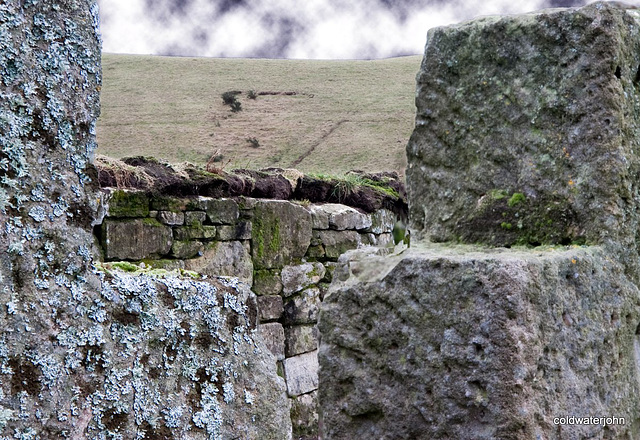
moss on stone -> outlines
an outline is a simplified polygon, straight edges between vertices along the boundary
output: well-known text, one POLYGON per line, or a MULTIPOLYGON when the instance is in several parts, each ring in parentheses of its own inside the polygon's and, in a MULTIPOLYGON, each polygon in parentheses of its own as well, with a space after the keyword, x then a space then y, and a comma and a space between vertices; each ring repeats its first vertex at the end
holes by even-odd
POLYGON ((116 190, 112 192, 108 203, 109 207, 108 214, 113 217, 147 217, 149 214, 149 199, 146 194, 142 192, 137 192, 120 190, 116 190))

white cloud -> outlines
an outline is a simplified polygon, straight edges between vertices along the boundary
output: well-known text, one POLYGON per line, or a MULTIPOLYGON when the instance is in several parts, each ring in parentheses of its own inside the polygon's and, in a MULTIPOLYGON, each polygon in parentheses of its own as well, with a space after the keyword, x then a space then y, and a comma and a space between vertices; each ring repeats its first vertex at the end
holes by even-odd
POLYGON ((225 57, 276 56, 291 58, 313 58, 336 59, 386 57, 402 54, 422 54, 428 29, 486 15, 522 13, 542 8, 548 0, 491 0, 483 2, 461 0, 420 7, 415 5, 429 0, 414 0, 414 5, 408 7, 405 20, 401 20, 402 4, 393 11, 373 0, 246 0, 246 5, 233 8, 222 16, 215 16, 217 2, 210 0, 193 0, 182 14, 172 16, 160 23, 158 18, 169 0, 153 2, 153 10, 146 9, 144 0, 100 0, 104 52, 154 54, 174 54, 194 56, 225 57))

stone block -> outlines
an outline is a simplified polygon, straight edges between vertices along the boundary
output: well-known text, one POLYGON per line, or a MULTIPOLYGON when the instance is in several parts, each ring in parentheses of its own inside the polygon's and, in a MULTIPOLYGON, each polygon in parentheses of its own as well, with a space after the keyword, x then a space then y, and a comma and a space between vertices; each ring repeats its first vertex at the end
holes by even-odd
POLYGON ((222 224, 234 224, 239 217, 239 209, 237 203, 231 199, 215 199, 200 197, 195 203, 198 208, 206 211, 208 221, 215 225, 222 224))
POLYGON ((216 226, 207 225, 203 226, 199 225, 200 226, 189 226, 177 227, 173 229, 173 234, 175 239, 180 241, 195 240, 210 240, 215 238, 217 230, 216 226))
POLYGON ((381 234, 377 235, 372 233, 360 233, 360 240, 361 244, 366 245, 384 247, 389 246, 393 247, 393 238, 392 234, 388 233, 381 234))
POLYGON ((317 390, 310 393, 301 395, 291 399, 291 419, 294 438, 309 437, 317 437, 318 431, 318 405, 317 390))
POLYGON ((283 326, 280 323, 275 322, 271 323, 260 324, 258 327, 260 334, 270 352, 275 356, 277 360, 281 361, 285 359, 284 350, 285 339, 283 326))
POLYGON ((313 245, 308 248, 306 255, 304 256, 309 259, 323 259, 326 255, 324 247, 321 245, 313 245))
POLYGON ((260 269, 254 271, 253 290, 257 295, 279 295, 282 291, 282 285, 280 273, 280 270, 274 269, 260 269))
POLYGON ((251 238, 252 226, 252 222, 243 221, 237 223, 234 225, 221 225, 217 227, 217 234, 216 239, 221 241, 238 240, 246 240, 251 238))
POLYGON ((286 325, 307 324, 316 324, 321 301, 320 298, 320 290, 316 287, 312 287, 304 290, 297 295, 287 300, 284 306, 284 322, 286 325))
POLYGON ((157 220, 166 225, 172 226, 177 225, 182 225, 185 221, 185 217, 184 213, 180 212, 162 211, 158 211, 156 216, 155 216, 157 220))
POLYGON ((311 205, 307 207, 311 214, 312 224, 312 229, 324 230, 329 229, 329 213, 320 205, 311 205))
POLYGON ((288 395, 293 397, 312 392, 318 388, 318 352, 314 351, 297 356, 285 359, 283 363, 283 366, 288 395))
POLYGON ((260 322, 264 322, 268 321, 277 320, 281 318, 284 312, 283 301, 282 297, 278 295, 269 295, 265 296, 258 296, 257 301, 259 314, 259 318, 260 322))
POLYGON ((318 231, 319 237, 321 241, 324 245, 326 258, 336 259, 346 251, 357 248, 360 242, 360 235, 355 231, 351 230, 339 231, 330 230, 326 231, 318 231))
POLYGON ((396 215, 392 211, 385 209, 381 209, 376 211, 371 214, 371 219, 372 223, 370 227, 365 231, 378 235, 378 234, 389 233, 391 232, 396 221, 396 215))
POLYGON ((118 189, 111 191, 106 199, 107 207, 107 217, 113 217, 125 218, 146 217, 149 215, 149 198, 144 192, 118 189))
POLYGON ((182 212, 186 210, 186 207, 189 202, 189 199, 177 198, 178 197, 165 196, 154 194, 150 199, 150 209, 158 211, 182 212))
MULTIPOLYGON (((343 230, 347 229, 352 230, 362 230, 371 227, 372 221, 369 214, 364 214, 351 207, 345 205, 328 203, 329 204, 316 205, 316 210, 324 213, 328 218, 329 228, 336 230, 343 230)), ((322 229, 320 228, 314 228, 315 229, 322 229)))
POLYGON ((157 258, 169 253, 173 242, 171 228, 160 223, 154 219, 148 218, 144 219, 118 220, 105 219, 102 225, 102 243, 106 260, 138 260, 148 258, 157 258))
POLYGON ((253 266, 248 243, 244 243, 237 241, 231 241, 227 242, 213 242, 206 245, 201 257, 185 261, 185 269, 212 276, 223 276, 236 277, 251 286, 253 278, 253 266))
POLYGON ((206 212, 202 211, 186 211, 184 214, 184 224, 188 226, 199 226, 205 223, 207 216, 206 212))
POLYGON ((316 262, 314 263, 305 263, 297 265, 292 265, 283 267, 281 273, 281 278, 283 286, 283 292, 284 296, 288 296, 318 282, 325 276, 325 269, 322 263, 316 262))
POLYGON ((195 240, 191 240, 185 241, 174 240, 171 247, 171 254, 174 258, 181 259, 189 259, 201 255, 204 250, 204 245, 200 242, 195 240))
POLYGON ((297 325, 295 326, 288 326, 284 328, 285 340, 285 356, 290 357, 309 352, 318 349, 318 331, 316 325, 297 325))
POLYGON ((490 244, 495 246, 584 243, 628 240, 629 221, 637 222, 637 212, 629 218, 623 208, 636 194, 636 170, 640 169, 637 132, 640 128, 637 111, 640 101, 637 91, 640 38, 638 12, 612 3, 595 3, 580 9, 543 11, 521 16, 493 17, 430 30, 421 67, 417 77, 416 126, 407 147, 408 165, 406 178, 408 191, 410 228, 423 231, 431 241, 455 241, 490 244))
POLYGON ((280 268, 297 258, 301 258, 305 255, 310 243, 312 230, 311 215, 308 210, 299 205, 285 201, 271 200, 259 200, 254 209, 255 216, 253 220, 251 246, 254 264, 259 268, 280 268))
MULTIPOLYGON (((640 396, 628 389, 637 389, 639 310, 635 299, 640 291, 626 275, 624 266, 613 260, 605 248, 499 250, 483 253, 481 247, 421 244, 420 250, 412 248, 398 256, 365 258, 343 283, 334 281, 323 303, 318 325, 321 333, 320 356, 320 394, 326 439, 360 438, 365 429, 370 438, 488 439, 493 438, 532 438, 588 437, 593 434, 593 426, 558 426, 552 420, 565 414, 586 417, 595 414, 611 414, 633 420, 640 418, 640 396)), ((607 426, 609 437, 623 439, 631 429, 628 424, 607 426)))

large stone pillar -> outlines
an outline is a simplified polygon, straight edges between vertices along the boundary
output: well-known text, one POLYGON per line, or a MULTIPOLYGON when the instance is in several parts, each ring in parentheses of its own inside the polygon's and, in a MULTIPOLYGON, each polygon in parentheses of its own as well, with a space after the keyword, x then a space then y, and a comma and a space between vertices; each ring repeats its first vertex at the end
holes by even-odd
POLYGON ((410 225, 424 240, 394 257, 346 256, 321 310, 319 322, 321 336, 319 397, 324 439, 621 439, 640 438, 640 298, 637 248, 640 98, 640 11, 611 3, 595 3, 579 9, 556 9, 518 16, 490 17, 429 31, 424 58, 418 75, 416 127, 407 148, 410 225))
POLYGON ((123 273, 113 266, 99 264, 91 230, 98 200, 91 160, 95 147, 95 123, 99 112, 100 68, 100 47, 97 4, 89 0, 34 1, 30 0, 2 0, 0 8, 0 438, 41 439, 142 439, 286 439, 292 437, 289 407, 283 380, 276 375, 275 360, 256 331, 257 311, 254 293, 235 279, 207 279, 168 273, 123 273))

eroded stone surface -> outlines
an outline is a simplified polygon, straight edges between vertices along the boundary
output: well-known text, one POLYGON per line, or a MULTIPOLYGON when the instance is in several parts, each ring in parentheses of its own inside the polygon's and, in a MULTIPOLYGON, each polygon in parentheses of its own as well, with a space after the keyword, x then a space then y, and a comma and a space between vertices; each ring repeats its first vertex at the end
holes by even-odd
POLYGON ((115 220, 106 219, 102 226, 102 237, 105 243, 105 260, 139 260, 149 258, 156 258, 168 254, 172 247, 173 240, 171 228, 160 223, 156 219, 147 219, 115 220))
POLYGON ((249 285, 252 285, 253 273, 253 266, 250 252, 249 251, 249 244, 238 241, 229 241, 225 242, 213 242, 206 245, 200 258, 191 259, 185 261, 185 268, 199 273, 214 276, 220 275, 224 276, 237 277, 249 285))
POLYGON ((640 96, 637 92, 637 74, 640 63, 640 16, 638 11, 602 1, 579 9, 558 9, 517 16, 488 17, 453 26, 430 29, 424 57, 418 77, 416 128, 407 147, 408 162, 407 179, 412 230, 423 230, 432 241, 456 240, 497 245, 574 243, 616 241, 632 244, 633 239, 628 232, 636 229, 637 215, 633 209, 627 211, 628 201, 638 197, 638 142, 640 96))
POLYGON ((325 269, 322 263, 315 262, 313 263, 305 263, 297 265, 290 265, 283 268, 281 272, 281 278, 283 286, 283 292, 284 296, 289 296, 294 293, 298 292, 311 285, 318 283, 325 276, 325 269))
POLYGON ((568 436, 606 435, 617 439, 638 437, 637 426, 628 422, 640 419, 636 329, 640 321, 639 290, 625 274, 625 268, 600 248, 516 252, 437 246, 425 249, 412 249, 394 257, 368 257, 345 265, 352 265, 342 283, 334 283, 324 301, 318 325, 322 336, 319 351, 321 369, 319 390, 326 439, 360 438, 437 439, 545 438, 558 439, 568 436), (557 426, 552 419, 559 414, 582 416, 615 414, 626 418, 628 424, 607 427, 557 426))
POLYGON ((318 350, 288 358, 283 362, 288 394, 293 397, 311 392, 318 388, 318 350))

